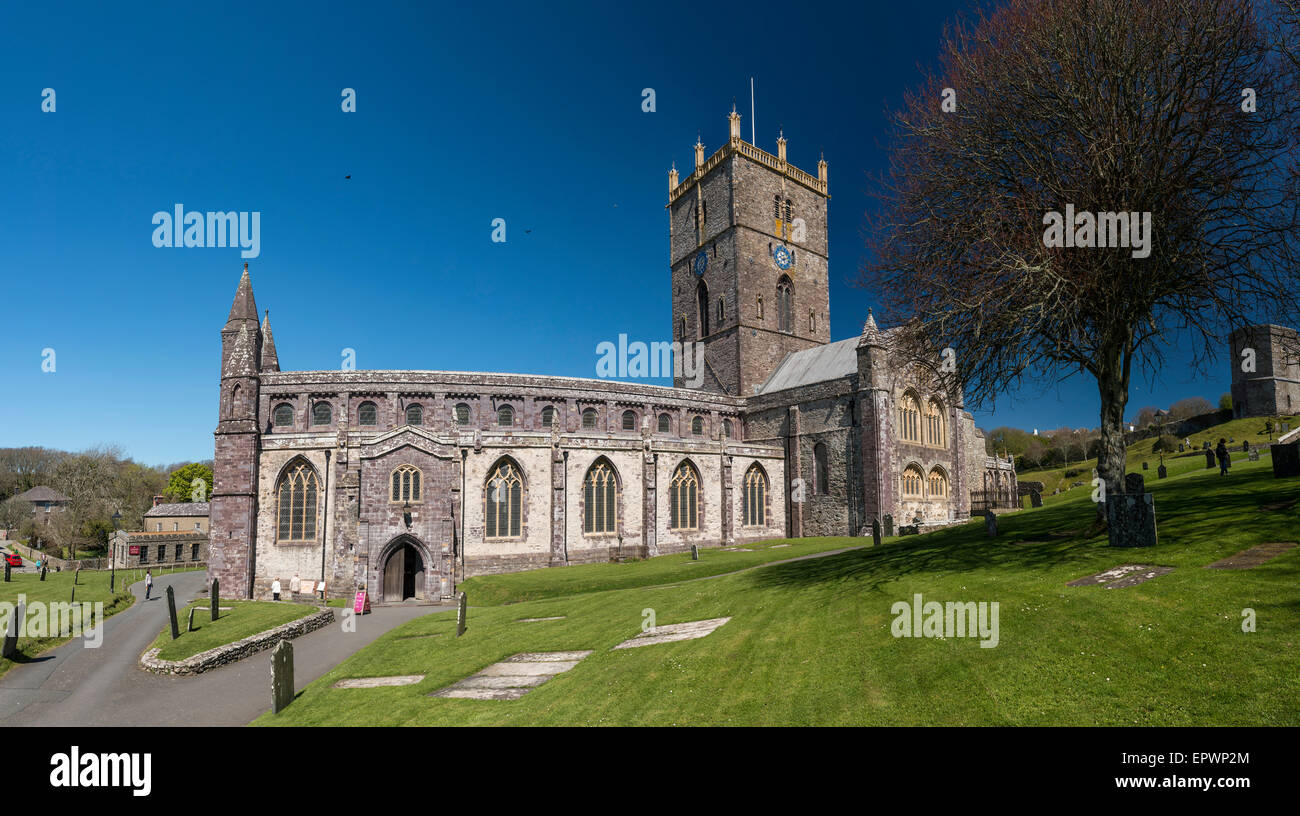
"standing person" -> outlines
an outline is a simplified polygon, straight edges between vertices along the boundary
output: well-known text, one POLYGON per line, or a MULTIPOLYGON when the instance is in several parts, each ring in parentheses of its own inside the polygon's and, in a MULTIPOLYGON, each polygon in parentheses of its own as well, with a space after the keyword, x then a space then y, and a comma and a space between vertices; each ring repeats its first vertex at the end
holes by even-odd
POLYGON ((273 600, 278 601, 280 600, 281 590, 281 585, 279 579, 277 578, 272 581, 271 589, 273 596, 273 600))
POLYGON ((1230 455, 1226 445, 1225 439, 1221 438, 1219 441, 1215 451, 1220 467, 1220 476, 1226 476, 1230 467, 1230 455))
POLYGON ((145 581, 146 593, 145 600, 149 600, 153 581, 150 569, 146 571, 145 581))

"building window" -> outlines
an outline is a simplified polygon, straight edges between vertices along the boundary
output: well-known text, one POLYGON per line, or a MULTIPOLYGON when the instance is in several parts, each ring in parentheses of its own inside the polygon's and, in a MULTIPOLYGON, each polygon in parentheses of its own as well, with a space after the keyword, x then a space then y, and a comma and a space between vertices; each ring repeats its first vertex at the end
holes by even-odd
POLYGON ((680 318, 679 338, 683 341, 685 341, 687 334, 687 321, 685 317, 680 318))
POLYGON ((497 416, 497 422, 500 427, 513 427, 514 423, 514 411, 512 407, 508 405, 503 405, 498 409, 497 416))
POLYGON ((485 536, 488 540, 517 538, 521 536, 521 517, 523 481, 517 466, 512 461, 507 459, 498 464, 487 480, 485 494, 485 536))
POLYGON ((174 560, 178 562, 183 560, 183 543, 176 543, 174 547, 174 560))
POLYGON ((194 526, 196 531, 202 531, 202 529, 201 522, 195 522, 194 526))
POLYGON ((661 413, 658 418, 658 429, 660 433, 671 433, 671 418, 669 414, 665 413, 661 413))
POLYGON ((719 328, 723 325, 725 317, 725 299, 720 297, 717 301, 717 315, 716 315, 719 328))
POLYGON ((278 541, 311 541, 316 539, 317 509, 319 487, 315 471, 307 462, 300 460, 291 465, 282 475, 277 491, 278 501, 278 541))
POLYGON ((273 423, 275 427, 288 427, 293 425, 293 409, 291 405, 287 403, 281 403, 274 408, 273 415, 273 423))
POLYGON ((393 502, 402 502, 421 503, 421 472, 412 465, 403 465, 392 471, 390 499, 393 502))
POLYGON ((706 284, 701 280, 697 287, 697 301, 700 333, 699 336, 701 339, 705 337, 710 333, 709 324, 708 299, 708 292, 706 284))
POLYGON ((669 497, 670 505, 670 530, 699 530, 698 512, 699 478, 695 468, 687 462, 683 462, 676 470, 670 483, 669 497))
POLYGON ((179 529, 179 522, 173 522, 173 531, 178 533, 179 529))
POLYGON ((762 295, 756 295, 757 318, 760 320, 764 319, 764 304, 762 295))
POLYGON ((144 564, 148 563, 148 547, 144 545, 139 547, 139 563, 144 564))
POLYGON ((423 413, 422 406, 418 404, 407 405, 405 412, 405 416, 406 424, 414 426, 418 426, 423 424, 423 413))
POLYGON ((359 406, 358 413, 358 418, 360 426, 373 426, 377 425, 377 405, 373 402, 368 401, 363 403, 359 406))
POLYGON ((631 410, 627 410, 622 415, 621 421, 622 423, 622 429, 626 431, 635 431, 637 426, 636 425, 637 416, 635 412, 631 410))
POLYGON ((470 416, 469 405, 463 404, 457 404, 454 408, 454 418, 457 425, 468 425, 470 416))
POLYGON ((692 419, 692 424, 691 426, 693 435, 699 436, 703 434, 703 419, 697 416, 692 419))
POLYGON ((751 527, 758 526, 766 526, 766 508, 767 478, 762 469, 756 463, 750 467, 745 476, 742 497, 742 509, 743 525, 751 527))
POLYGON ((931 470, 928 477, 929 498, 945 498, 948 494, 948 480, 946 475, 942 469, 936 467, 931 470))
POLYGON ((793 286, 789 277, 784 275, 780 279, 777 286, 778 330, 784 332, 792 332, 794 307, 793 302, 793 286))
POLYGON ((927 402, 925 416, 925 444, 941 448, 946 446, 946 439, 943 407, 937 400, 931 399, 927 402))
POLYGON ((827 448, 824 443, 819 442, 814 445, 814 493, 827 496, 829 489, 827 448))
POLYGON ((191 561, 197 561, 201 559, 199 559, 200 553, 200 544, 196 541, 192 546, 191 561))
POLYGON ((810 334, 814 334, 816 331, 816 316, 814 311, 810 310, 808 316, 808 330, 810 334))
POLYGON ((914 465, 910 465, 904 470, 902 478, 902 493, 905 498, 921 498, 924 477, 920 469, 914 465))
POLYGON ((554 425, 555 413, 555 407, 547 406, 541 411, 541 422, 543 427, 551 427, 554 425))
POLYGON ((616 520, 617 498, 617 477, 612 467, 606 460, 600 459, 588 471, 583 483, 584 509, 584 533, 593 535, 612 534, 617 533, 616 520))
POLYGON ((330 424, 332 417, 332 408, 329 402, 317 402, 312 409, 312 424, 317 426, 330 424))
POLYGON ((787 198, 784 203, 784 220, 788 223, 793 223, 793 205, 791 199, 787 198))
POLYGON ((597 428, 597 411, 591 407, 582 411, 582 425, 583 429, 591 430, 597 428))
POLYGON ((723 436, 728 439, 732 437, 733 429, 733 422, 729 419, 723 419, 723 436))
POLYGON ((161 563, 166 561, 166 553, 164 544, 159 544, 157 547, 157 561, 161 563))
POLYGON ((919 443, 922 441, 921 432, 919 407, 914 396, 910 394, 905 394, 899 406, 899 423, 898 436, 904 441, 919 443))
MULTIPOLYGON (((156 525, 156 532, 161 532, 162 523, 158 522, 156 525)), ((49 508, 47 507, 46 509, 48 513, 49 508)))

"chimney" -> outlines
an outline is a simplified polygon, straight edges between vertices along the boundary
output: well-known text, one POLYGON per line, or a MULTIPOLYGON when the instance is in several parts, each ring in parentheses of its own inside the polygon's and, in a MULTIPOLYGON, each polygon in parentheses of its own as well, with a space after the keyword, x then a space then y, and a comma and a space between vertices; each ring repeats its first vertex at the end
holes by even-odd
POLYGON ((153 498, 153 507, 157 507, 164 503, 164 496, 160 495, 155 495, 153 498))

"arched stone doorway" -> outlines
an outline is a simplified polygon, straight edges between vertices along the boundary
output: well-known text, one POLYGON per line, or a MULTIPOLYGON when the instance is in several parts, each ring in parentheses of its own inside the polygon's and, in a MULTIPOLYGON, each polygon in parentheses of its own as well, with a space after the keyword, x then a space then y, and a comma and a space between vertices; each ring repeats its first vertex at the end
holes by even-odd
POLYGON ((407 539, 396 543, 385 560, 380 574, 381 601, 385 603, 398 603, 408 600, 424 600, 426 596, 425 590, 427 566, 419 548, 407 539))

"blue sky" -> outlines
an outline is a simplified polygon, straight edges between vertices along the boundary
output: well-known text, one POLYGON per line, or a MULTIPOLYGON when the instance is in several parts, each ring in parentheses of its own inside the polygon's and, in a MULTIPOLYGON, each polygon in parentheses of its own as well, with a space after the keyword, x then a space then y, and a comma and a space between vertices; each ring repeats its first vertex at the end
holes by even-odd
MULTIPOLYGON (((778 127, 784 127, 792 163, 815 173, 819 150, 829 162, 832 340, 857 335, 874 294, 856 287, 870 177, 884 166, 884 116, 937 53, 943 23, 971 3, 940 1, 909 4, 750 4, 721 12, 706 4, 280 4, 37 4, 0 11, 0 236, 5 246, 0 377, 0 446, 39 445, 69 449, 112 443, 146 464, 210 458, 216 419, 219 337, 243 265, 239 248, 155 248, 152 215, 174 208, 261 212, 261 255, 248 261, 259 308, 269 309, 283 369, 336 369, 344 348, 355 349, 357 368, 474 370, 593 376, 601 340, 671 340, 666 199, 669 164, 690 170, 697 131, 711 154, 726 137, 726 114, 736 99, 749 138, 749 77, 756 79, 757 145, 774 152, 778 127), (341 89, 356 89, 357 111, 341 112, 341 89), (656 112, 642 112, 642 88, 655 88, 656 112), (506 220, 506 242, 490 241, 494 218, 506 220), (55 113, 41 112, 43 88, 55 89, 55 113), (46 348, 55 352, 53 373, 41 370, 46 348)), ((1007 395, 978 424, 1047 428, 1097 425, 1097 397, 1089 380, 1007 395)), ((1197 378, 1175 354, 1154 386, 1135 381, 1129 413, 1189 396, 1216 398, 1229 387, 1227 361, 1197 378)))

